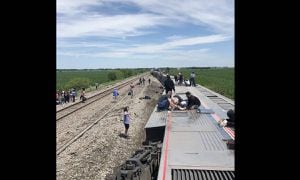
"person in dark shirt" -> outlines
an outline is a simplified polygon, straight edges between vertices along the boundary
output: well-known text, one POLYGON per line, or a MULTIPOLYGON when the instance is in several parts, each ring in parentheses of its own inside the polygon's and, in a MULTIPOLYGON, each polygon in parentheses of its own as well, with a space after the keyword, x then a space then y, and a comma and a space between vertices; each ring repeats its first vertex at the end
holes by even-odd
POLYGON ((165 89, 167 94, 169 90, 170 91, 174 90, 175 93, 175 86, 173 80, 172 81, 169 75, 167 75, 167 78, 164 82, 165 89))
POLYGON ((228 117, 227 119, 223 119, 220 121, 219 122, 220 126, 224 127, 225 126, 230 127, 234 127, 235 121, 234 110, 231 109, 227 111, 227 115, 228 117))
POLYGON ((195 96, 193 96, 190 92, 186 92, 186 95, 188 99, 187 105, 186 109, 197 109, 201 104, 200 100, 195 96))
POLYGON ((177 83, 178 79, 177 75, 174 75, 175 83, 177 83))

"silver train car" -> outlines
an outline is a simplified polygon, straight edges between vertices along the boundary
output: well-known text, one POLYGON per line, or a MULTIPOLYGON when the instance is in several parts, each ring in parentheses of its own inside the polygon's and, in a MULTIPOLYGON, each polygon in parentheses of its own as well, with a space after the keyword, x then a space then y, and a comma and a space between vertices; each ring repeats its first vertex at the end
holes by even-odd
MULTIPOLYGON (((227 118, 227 111, 234 108, 234 102, 231 100, 202 86, 198 85, 196 87, 182 86, 176 86, 176 94, 185 100, 186 99, 185 92, 189 91, 195 96, 199 98, 201 102, 200 110, 178 111, 161 111, 159 112, 154 109, 145 127, 146 137, 144 149, 140 151, 142 155, 134 155, 129 159, 140 159, 139 162, 126 162, 129 166, 129 170, 123 165, 123 170, 119 172, 115 179, 136 179, 179 180, 231 180, 235 179, 234 154, 234 147, 230 147, 227 143, 235 140, 235 132, 234 128, 224 127, 219 127, 218 120, 227 118)), ((163 82, 166 76, 159 72, 152 72, 152 75, 163 82)))

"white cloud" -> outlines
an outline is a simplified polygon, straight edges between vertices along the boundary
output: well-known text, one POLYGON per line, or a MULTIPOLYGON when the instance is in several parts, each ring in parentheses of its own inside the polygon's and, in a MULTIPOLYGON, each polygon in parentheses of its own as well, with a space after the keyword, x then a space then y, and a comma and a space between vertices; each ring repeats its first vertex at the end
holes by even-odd
POLYGON ((143 53, 157 53, 165 50, 174 49, 179 47, 196 45, 203 44, 214 43, 229 40, 230 38, 229 36, 219 35, 212 35, 208 36, 204 36, 188 38, 170 41, 165 43, 160 44, 148 45, 142 45, 137 47, 124 49, 122 51, 126 52, 143 53))
POLYGON ((174 20, 186 22, 193 23, 197 25, 204 25, 208 26, 213 30, 218 33, 226 33, 233 34, 234 26, 234 1, 232 0, 171 0, 119 0, 120 3, 125 1, 129 2, 134 3, 145 10, 146 12, 150 12, 158 14, 174 19, 173 22, 176 23, 174 20))
POLYGON ((113 37, 118 37, 122 38, 128 36, 133 36, 140 35, 148 33, 152 33, 148 30, 140 31, 142 29, 155 26, 168 24, 168 21, 163 17, 150 14, 138 14, 134 15, 117 15, 113 16, 93 15, 86 16, 83 18, 72 20, 71 19, 67 22, 62 22, 57 24, 57 38, 73 37, 90 36, 113 37))
POLYGON ((57 0, 57 30, 58 48, 57 53, 58 57, 65 56, 81 58, 102 59, 107 58, 132 59, 159 59, 169 61, 196 61, 200 59, 215 60, 220 57, 216 55, 212 55, 210 50, 203 45, 210 43, 215 43, 232 40, 234 33, 234 11, 233 0, 147 0, 57 0), (193 31, 193 37, 187 32, 173 32, 173 36, 167 33, 165 35, 159 31, 161 26, 175 28, 182 26, 191 24, 199 28, 199 33, 207 35, 199 36, 193 31), (124 12, 118 14, 110 13, 109 8, 111 4, 109 2, 131 5, 133 4, 140 8, 140 13, 124 12), (157 32, 156 41, 160 38, 168 41, 157 43, 152 43, 152 39, 145 37, 147 44, 141 39, 127 37, 144 35, 157 32), (194 47, 190 51, 187 47, 201 45, 201 48, 194 47), (95 39, 99 37, 106 40, 98 42, 95 39), (101 8, 97 11, 98 7, 105 5, 101 8), (93 12, 88 10, 93 8, 93 12))
MULTIPOLYGON (((170 41, 164 43, 158 44, 151 44, 143 45, 145 44, 138 45, 134 45, 130 47, 126 47, 126 45, 116 48, 112 48, 115 46, 107 44, 106 47, 110 47, 110 49, 103 52, 98 52, 96 51, 87 53, 71 52, 59 52, 58 54, 60 55, 75 56, 75 54, 78 56, 102 57, 119 58, 124 57, 122 58, 130 57, 138 55, 172 55, 179 56, 177 55, 184 56, 196 56, 200 54, 206 53, 209 49, 207 48, 203 48, 194 50, 178 49, 179 48, 183 48, 187 46, 197 45, 211 43, 215 43, 225 41, 227 41, 230 37, 222 35, 211 35, 209 36, 205 36, 188 38, 170 41)), ((94 47, 101 46, 101 44, 94 44, 94 47)))
POLYGON ((124 38, 127 36, 137 36, 151 33, 146 28, 156 27, 161 25, 168 26, 178 25, 181 22, 192 23, 198 25, 203 25, 217 33, 225 33, 233 35, 234 27, 234 9, 232 0, 212 0, 208 1, 204 0, 163 0, 110 0, 101 1, 93 0, 57 0, 57 12, 65 14, 66 16, 58 18, 58 25, 57 34, 59 38, 63 37, 98 36, 119 37, 124 38), (132 14, 109 16, 101 15, 99 11, 98 14, 86 12, 84 8, 94 5, 101 6, 105 2, 134 3, 148 13, 140 14, 132 14))
POLYGON ((57 0, 57 13, 59 13, 67 15, 73 15, 79 13, 84 12, 84 9, 81 9, 88 6, 97 5, 101 5, 101 2, 98 0, 57 0))
POLYGON ((184 38, 184 36, 174 35, 168 37, 165 39, 170 40, 176 40, 184 38))

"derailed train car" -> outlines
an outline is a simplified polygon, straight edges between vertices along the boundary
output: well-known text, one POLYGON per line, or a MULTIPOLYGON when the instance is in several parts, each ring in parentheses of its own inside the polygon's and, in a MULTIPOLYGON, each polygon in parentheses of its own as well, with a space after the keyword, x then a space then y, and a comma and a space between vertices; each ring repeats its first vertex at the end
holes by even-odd
POLYGON ((161 84, 164 84, 164 82, 167 78, 167 76, 160 71, 158 70, 154 70, 156 71, 152 71, 151 74, 153 76, 158 79, 161 84))
MULTIPOLYGON (((185 92, 189 91, 200 99, 201 105, 198 110, 180 111, 164 111, 158 112, 154 109, 145 127, 146 137, 145 142, 146 146, 139 150, 120 167, 115 177, 116 180, 132 180, 136 179, 145 180, 151 179, 168 180, 175 180, 179 179, 183 180, 192 179, 196 180, 205 179, 233 180, 235 178, 234 169, 234 146, 227 142, 231 142, 235 140, 234 129, 226 127, 219 127, 218 120, 227 118, 226 111, 234 108, 234 102, 199 85, 200 86, 194 87, 178 86, 175 93, 186 100, 185 92)), ((163 83, 166 76, 158 71, 152 71, 151 74, 163 83)))
POLYGON ((145 145, 140 149, 135 152, 130 158, 126 160, 117 171, 114 179, 117 180, 149 180, 156 179, 157 177, 160 159, 161 151, 161 143, 160 141, 158 142, 151 142, 147 145, 145 145))

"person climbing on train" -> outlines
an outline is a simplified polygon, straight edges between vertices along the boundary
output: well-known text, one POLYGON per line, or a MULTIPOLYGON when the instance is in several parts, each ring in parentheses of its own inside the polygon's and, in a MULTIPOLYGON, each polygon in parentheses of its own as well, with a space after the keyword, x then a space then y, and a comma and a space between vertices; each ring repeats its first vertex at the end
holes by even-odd
POLYGON ((187 109, 181 106, 181 105, 178 97, 173 96, 173 98, 172 96, 169 100, 168 98, 169 102, 169 110, 173 111, 174 110, 183 110, 187 109))
POLYGON ((186 109, 182 107, 179 103, 179 98, 175 97, 172 97, 172 91, 168 91, 168 93, 167 94, 162 96, 159 100, 157 107, 157 111, 171 110, 180 109, 178 110, 183 110, 186 109))
POLYGON ((234 110, 231 109, 227 111, 227 114, 228 118, 226 119, 222 119, 218 122, 220 126, 225 127, 225 126, 230 127, 234 127, 235 121, 235 114, 234 110))
POLYGON ((174 90, 175 93, 175 86, 173 80, 169 77, 171 76, 167 75, 167 78, 164 82, 164 86, 167 94, 169 90, 170 91, 174 90))
POLYGON ((168 110, 169 106, 169 104, 168 97, 169 99, 172 95, 172 91, 168 91, 167 94, 161 96, 158 101, 157 105, 157 109, 158 113, 160 111, 168 110))
POLYGON ((125 135, 124 133, 125 137, 128 137, 128 131, 130 124, 130 122, 132 119, 130 115, 128 109, 129 111, 129 107, 127 106, 128 107, 124 107, 124 111, 123 118, 125 129, 125 135))
POLYGON ((187 106, 186 108, 189 109, 198 109, 196 108, 200 107, 201 103, 199 99, 195 96, 193 95, 188 91, 187 93, 186 91, 186 95, 188 99, 187 106))

